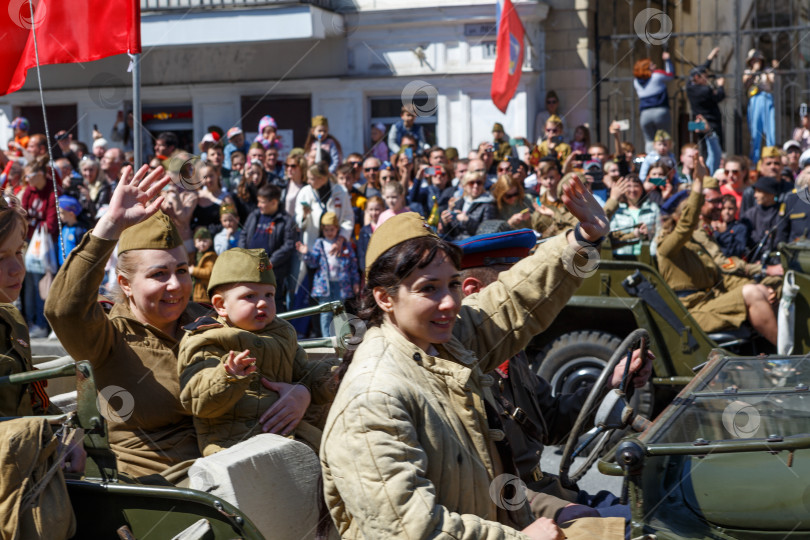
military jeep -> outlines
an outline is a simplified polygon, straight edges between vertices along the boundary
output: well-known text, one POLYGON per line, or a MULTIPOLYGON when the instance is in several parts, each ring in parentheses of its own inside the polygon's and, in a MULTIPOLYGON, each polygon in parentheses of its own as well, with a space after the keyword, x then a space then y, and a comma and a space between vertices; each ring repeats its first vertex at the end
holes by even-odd
POLYGON ((731 357, 716 349, 690 383, 641 435, 626 438, 598 464, 601 473, 623 477, 623 496, 632 511, 631 537, 664 540, 699 539, 789 539, 810 537, 810 364, 807 358, 797 356, 731 357))
POLYGON ((530 343, 527 351, 537 373, 548 381, 555 393, 569 393, 596 380, 605 364, 624 336, 638 328, 648 329, 650 337, 650 350, 655 354, 654 373, 649 384, 635 398, 636 411, 649 417, 665 406, 694 375, 693 368, 704 361, 713 348, 723 348, 730 353, 755 355, 764 352, 773 352, 773 347, 746 325, 736 330, 708 334, 700 328, 658 272, 655 258, 650 255, 649 244, 643 244, 640 256, 615 256, 607 239, 601 246, 599 267, 577 269, 586 279, 549 328, 530 343))
MULTIPOLYGON (((273 495, 295 505, 295 495, 289 492, 265 493, 252 506, 254 512, 258 505, 261 510, 249 517, 243 507, 205 490, 176 487, 158 478, 135 481, 118 474, 116 458, 110 447, 108 433, 109 416, 101 410, 103 405, 118 408, 111 395, 109 403, 101 402, 91 364, 87 361, 74 362, 69 356, 38 365, 38 370, 0 377, 0 385, 20 385, 42 380, 54 380, 63 384, 53 386, 75 388, 75 392, 56 397, 54 401, 67 406, 65 414, 45 416, 55 432, 58 426, 69 429, 78 428, 84 432, 83 445, 88 455, 84 475, 66 474, 65 481, 77 524, 75 538, 144 538, 223 539, 240 538, 260 540, 268 536, 274 538, 315 538, 316 528, 308 523, 298 523, 295 530, 278 530, 273 522, 273 495), (270 526, 259 527, 262 521, 270 526)), ((279 318, 290 319, 331 311, 335 318, 336 335, 325 338, 298 341, 304 349, 330 349, 342 357, 350 343, 351 323, 341 302, 330 302, 319 306, 280 314, 279 318)), ((315 496, 314 481, 300 489, 314 496, 306 512, 320 518, 315 496)), ((247 468, 253 470, 258 462, 246 455, 247 468)), ((214 488, 208 478, 202 478, 198 484, 214 488)), ((320 464, 313 454, 314 466, 320 479, 320 464)), ((281 436, 264 434, 256 437, 275 437, 283 441, 289 441, 281 436)), ((192 466, 190 486, 195 486, 195 472, 192 466)), ((258 470, 252 475, 257 482, 263 479, 258 470)), ((296 459, 296 466, 303 467, 305 459, 296 459)), ((264 482, 261 487, 270 492, 271 486, 264 482)), ((336 531, 325 531, 334 539, 336 531)), ((279 468, 264 473, 275 475, 279 468)), ((282 462, 279 467, 290 468, 282 462)), ((304 445, 289 440, 290 444, 304 445)), ((12 418, 0 418, 4 422, 12 418)))

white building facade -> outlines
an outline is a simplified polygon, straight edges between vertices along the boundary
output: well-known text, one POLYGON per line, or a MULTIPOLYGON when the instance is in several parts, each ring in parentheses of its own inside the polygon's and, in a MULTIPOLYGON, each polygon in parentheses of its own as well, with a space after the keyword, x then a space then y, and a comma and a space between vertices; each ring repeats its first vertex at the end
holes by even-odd
MULTIPOLYGON (((166 130, 178 132, 189 144, 198 142, 209 126, 240 126, 249 134, 256 132, 259 117, 267 113, 276 119, 289 146, 302 145, 311 116, 324 115, 329 119, 330 131, 342 142, 344 153, 368 149, 372 122, 393 123, 403 102, 411 99, 421 112, 418 122, 425 124, 439 146, 457 148, 462 155, 490 137, 493 122, 501 122, 512 137, 533 135, 535 114, 546 93, 549 3, 532 0, 513 0, 528 35, 521 83, 505 114, 496 109, 490 98, 491 75, 495 59, 495 6, 492 0, 315 0, 311 3, 263 0, 219 0, 220 5, 202 7, 202 0, 171 0, 171 8, 168 0, 142 0, 142 100, 145 126, 154 134, 166 130)), ((119 111, 131 107, 132 90, 127 57, 121 56, 90 63, 42 67, 42 74, 51 131, 69 128, 81 140, 91 142, 94 125, 107 136, 119 111)), ((35 71, 30 70, 25 88, 13 94, 0 97, 0 129, 6 129, 10 119, 21 114, 29 116, 35 133, 41 121, 35 71)), ((587 42, 566 44, 567 37, 562 29, 560 50, 584 49, 581 65, 559 66, 560 84, 579 88, 585 97, 590 86, 587 42)), ((587 121, 587 102, 576 122, 587 121)), ((577 2, 561 2, 574 15, 577 2)), ((13 136, 7 129, 3 143, 13 136)), ((587 19, 587 1, 582 7, 587 19)))

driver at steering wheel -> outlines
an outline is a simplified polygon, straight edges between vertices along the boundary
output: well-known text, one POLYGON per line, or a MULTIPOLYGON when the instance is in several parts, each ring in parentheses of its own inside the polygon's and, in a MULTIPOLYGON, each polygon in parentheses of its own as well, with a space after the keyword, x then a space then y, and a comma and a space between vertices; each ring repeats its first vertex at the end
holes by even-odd
MULTIPOLYGON (((592 496, 583 491, 579 492, 564 488, 556 475, 543 472, 539 466, 544 444, 559 444, 566 439, 590 392, 592 385, 579 389, 575 393, 553 396, 551 386, 531 369, 524 350, 488 374, 496 381, 491 387, 490 405, 497 413, 520 478, 528 488, 528 501, 535 517, 548 517, 560 524, 579 517, 623 517, 629 523, 630 511, 628 506, 619 504, 619 498, 605 490, 592 496)), ((457 243, 463 250, 461 280, 464 297, 478 292, 498 279, 499 272, 509 269, 511 265, 528 256, 536 241, 536 235, 529 229, 475 236, 457 243)), ((642 364, 638 349, 632 358, 630 371, 635 373, 634 386, 643 386, 650 377, 652 368, 652 353, 648 353, 648 361, 642 364)), ((611 389, 619 386, 624 370, 624 359, 614 370, 610 383, 611 389)), ((595 409, 590 415, 592 420, 595 409)))

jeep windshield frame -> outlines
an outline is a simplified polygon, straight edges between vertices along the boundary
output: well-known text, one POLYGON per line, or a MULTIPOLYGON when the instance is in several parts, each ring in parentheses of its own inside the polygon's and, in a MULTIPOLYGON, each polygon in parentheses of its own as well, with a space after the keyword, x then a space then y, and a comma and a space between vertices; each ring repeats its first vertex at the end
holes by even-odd
POLYGON ((637 438, 643 445, 648 456, 685 454, 694 455, 747 451, 777 451, 810 448, 810 358, 803 356, 733 357, 717 350, 712 352, 709 361, 647 430, 637 438))

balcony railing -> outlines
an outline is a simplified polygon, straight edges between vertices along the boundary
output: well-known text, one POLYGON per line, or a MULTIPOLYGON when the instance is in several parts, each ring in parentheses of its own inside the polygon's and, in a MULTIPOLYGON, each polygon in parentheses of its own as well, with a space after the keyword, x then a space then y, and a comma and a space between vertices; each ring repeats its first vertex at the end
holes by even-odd
POLYGON ((141 12, 148 12, 182 10, 200 10, 224 8, 248 8, 274 6, 302 4, 308 4, 327 9, 331 9, 332 0, 140 0, 141 8, 141 12))

